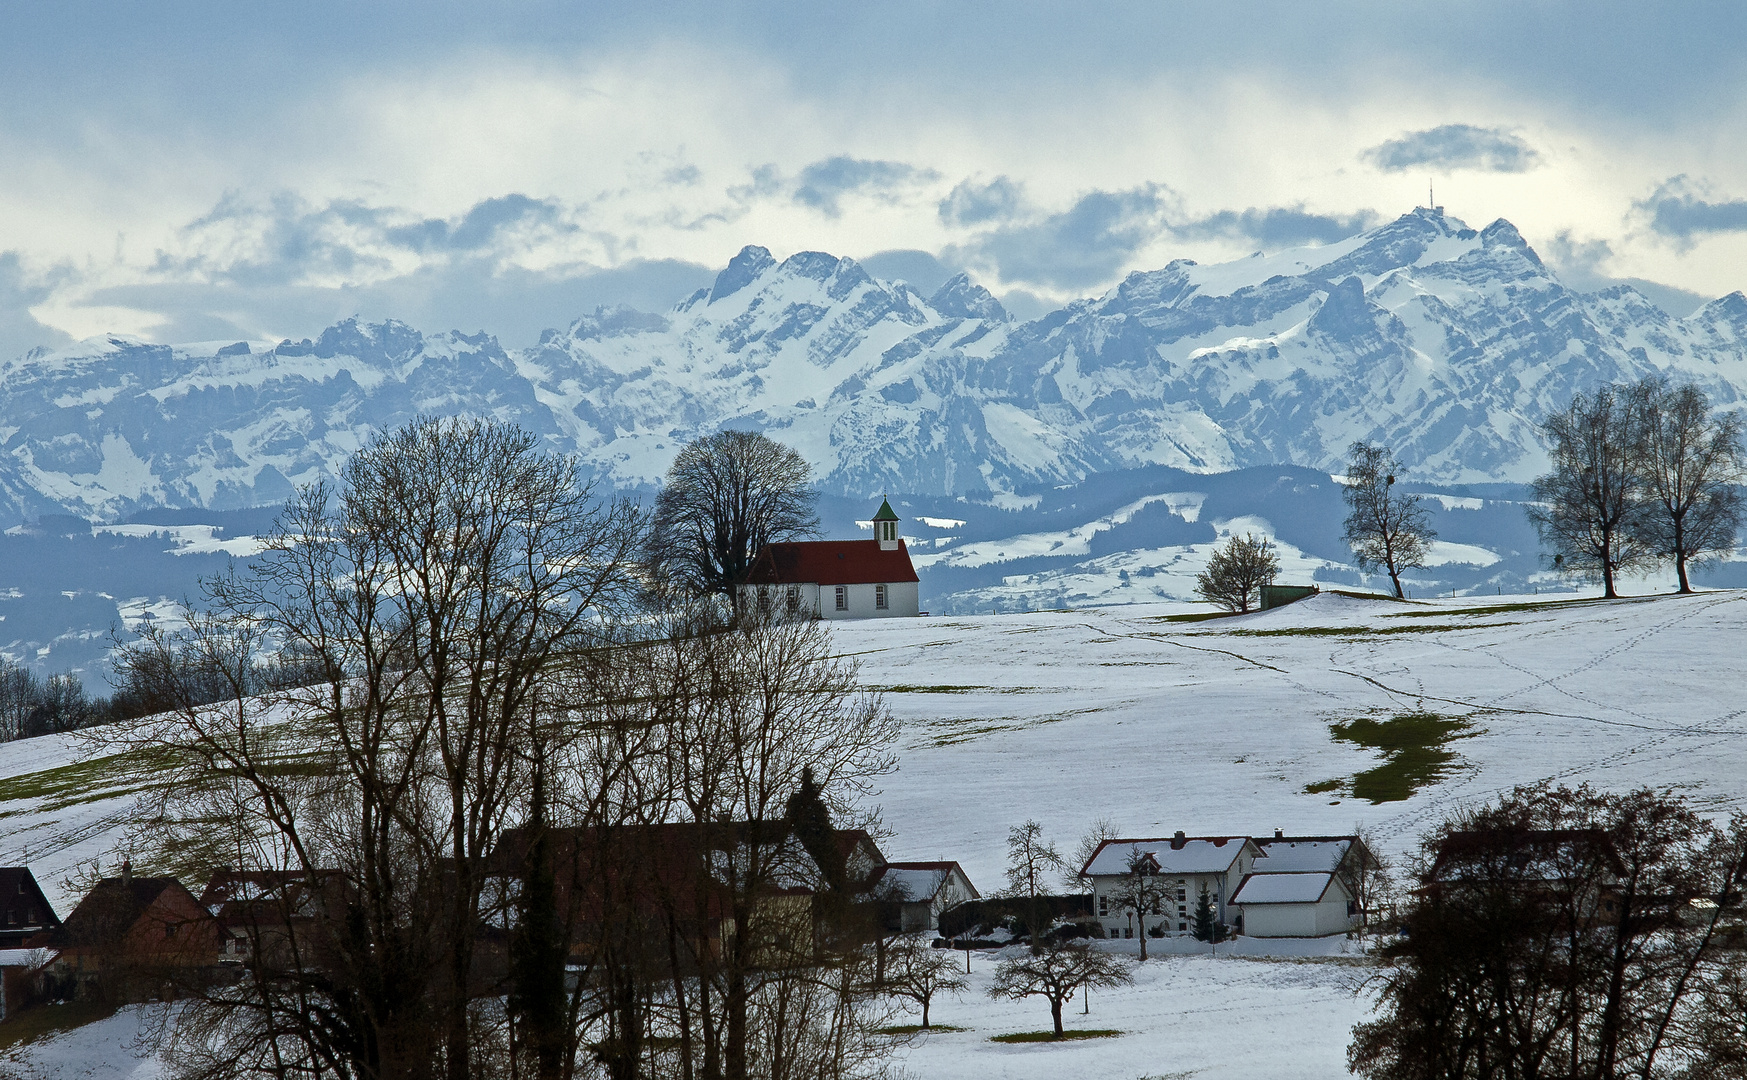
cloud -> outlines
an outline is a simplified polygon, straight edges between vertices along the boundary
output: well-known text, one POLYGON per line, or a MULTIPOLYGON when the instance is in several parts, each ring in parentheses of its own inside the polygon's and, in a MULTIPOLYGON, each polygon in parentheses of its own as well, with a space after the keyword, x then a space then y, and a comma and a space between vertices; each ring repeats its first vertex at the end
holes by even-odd
POLYGON ((960 182, 938 205, 938 215, 943 224, 965 226, 1010 220, 1020 214, 1023 204, 1022 185, 1005 176, 998 176, 984 185, 969 179, 960 182))
POLYGON ((857 260, 866 271, 877 278, 889 281, 903 280, 925 295, 931 294, 958 272, 958 268, 948 265, 932 253, 915 249, 898 249, 879 252, 857 260))
POLYGON ((1634 203, 1634 209, 1647 220, 1650 230, 1662 236, 1673 239, 1683 248, 1688 248, 1704 235, 1747 231, 1747 200, 1733 199, 1714 200, 1707 185, 1694 184, 1683 174, 1663 182, 1648 198, 1634 203))
POLYGON ((575 231, 577 227, 562 220, 562 208, 553 200, 535 200, 517 192, 508 195, 484 200, 476 204, 457 220, 427 219, 413 225, 391 228, 385 231, 385 238, 419 251, 442 249, 457 251, 477 251, 489 246, 503 234, 519 227, 547 228, 562 231, 575 231))
POLYGON ((1253 242, 1265 248, 1283 248, 1337 242, 1375 226, 1380 220, 1377 214, 1368 210, 1361 210, 1345 216, 1313 213, 1298 207, 1251 208, 1241 211, 1222 211, 1172 227, 1173 234, 1184 239, 1223 238, 1253 242))
POLYGON ((1616 256, 1612 245, 1605 239, 1579 240, 1567 229, 1540 245, 1541 252, 1565 286, 1581 292, 1595 292, 1620 284, 1631 286, 1668 314, 1683 318, 1705 304, 1709 298, 1699 293, 1637 277, 1616 277, 1606 273, 1606 264, 1616 256))
POLYGON ((1502 128, 1488 128, 1465 124, 1448 124, 1426 130, 1407 133, 1364 151, 1361 159, 1386 172, 1400 172, 1425 166, 1443 169, 1469 169, 1505 173, 1526 173, 1542 164, 1542 156, 1520 136, 1502 128))
POLYGON ((63 332, 44 325, 33 316, 29 309, 49 298, 58 279, 65 277, 65 272, 57 273, 52 281, 31 281, 16 251, 0 252, 0 361, 10 360, 36 347, 58 347, 71 343, 71 337, 63 332))
POLYGON ((895 161, 859 159, 847 156, 835 156, 806 166, 798 174, 792 197, 796 203, 816 209, 831 217, 838 217, 841 212, 839 201, 844 195, 863 194, 894 201, 899 193, 916 185, 938 179, 938 172, 895 161))
POLYGON ((1136 253, 1168 230, 1166 214, 1175 197, 1164 185, 1152 184, 1124 191, 1093 191, 1081 197, 1067 210, 1029 223, 1005 225, 981 234, 965 244, 942 253, 947 261, 978 261, 992 263, 1005 281, 1026 281, 1057 288, 1084 288, 1099 285, 1114 276, 1136 253))

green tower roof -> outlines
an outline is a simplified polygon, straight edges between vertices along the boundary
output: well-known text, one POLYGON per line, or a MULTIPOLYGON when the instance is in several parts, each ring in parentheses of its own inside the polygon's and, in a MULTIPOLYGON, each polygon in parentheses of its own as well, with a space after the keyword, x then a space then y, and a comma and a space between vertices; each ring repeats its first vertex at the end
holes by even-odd
POLYGON ((873 517, 872 521, 895 521, 900 520, 899 518, 889 505, 889 501, 882 499, 882 503, 879 509, 873 517))

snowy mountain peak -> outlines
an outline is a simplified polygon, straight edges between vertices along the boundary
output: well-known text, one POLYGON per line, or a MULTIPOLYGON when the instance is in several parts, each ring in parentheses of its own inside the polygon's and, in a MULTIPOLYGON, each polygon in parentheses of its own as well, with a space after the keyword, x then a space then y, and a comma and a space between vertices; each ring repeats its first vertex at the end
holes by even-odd
POLYGON ((1003 497, 1029 485, 1070 483, 1101 471, 1159 464, 1200 472, 1277 462, 1331 468, 1354 439, 1387 440, 1421 481, 1526 480, 1543 466, 1537 424, 1576 390, 1657 370, 1696 380, 1724 404, 1747 400, 1747 298, 1737 292, 1675 320, 1628 286, 1585 295, 1566 289, 1507 220, 1476 230, 1440 210, 1421 208, 1347 240, 1207 266, 1180 259, 1030 322, 1015 323, 989 292, 961 273, 926 299, 906 285, 878 280, 855 260, 807 250, 777 261, 765 247, 743 247, 713 283, 664 314, 603 307, 511 354, 488 334, 424 334, 402 322, 345 320, 302 342, 156 345, 116 335, 0 366, 0 514, 15 520, 54 511, 109 518, 144 505, 231 507, 281 500, 293 485, 328 474, 368 436, 421 413, 469 411, 517 421, 621 483, 655 482, 686 440, 730 424, 764 429, 804 453, 829 491, 861 497, 880 490, 1003 497))

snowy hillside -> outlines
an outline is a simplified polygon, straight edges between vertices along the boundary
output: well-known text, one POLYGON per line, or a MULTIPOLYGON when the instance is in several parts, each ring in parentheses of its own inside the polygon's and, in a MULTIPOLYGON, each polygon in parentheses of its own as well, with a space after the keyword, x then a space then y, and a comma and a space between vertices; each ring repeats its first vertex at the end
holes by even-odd
POLYGON ((1747 298, 1736 292, 1676 320, 1627 287, 1580 295, 1563 286, 1505 220, 1477 231, 1437 210, 1422 209, 1347 241, 1208 267, 1181 260, 1028 323, 1014 323, 988 293, 961 275, 926 299, 906 285, 876 280, 852 260, 806 251, 778 263, 764 248, 746 247, 714 282, 663 314, 604 309, 511 354, 487 334, 423 333, 398 323, 339 323, 312 340, 166 347, 112 337, 0 364, 0 516, 13 523, 57 511, 110 521, 143 506, 225 509, 279 502, 295 484, 327 474, 370 433, 422 412, 478 411, 521 422, 626 486, 656 481, 684 440, 724 425, 760 428, 798 447, 819 470, 825 490, 859 498, 881 491, 1002 499, 1024 488, 1157 464, 1202 473, 1281 462, 1328 470, 1354 438, 1388 441, 1426 482, 1525 481, 1542 465, 1534 424, 1578 387, 1661 369, 1697 380, 1727 405, 1747 393, 1747 298))
MULTIPOLYGON (((1455 810, 1517 784, 1546 779, 1618 790, 1638 785, 1677 786, 1708 812, 1723 813, 1747 803, 1747 717, 1735 689, 1747 676, 1747 656, 1718 644, 1747 635, 1747 592, 1725 591, 1610 602, 1446 601, 1406 604, 1326 595, 1263 614, 1185 622, 1181 605, 839 624, 832 631, 903 723, 897 772, 884 779, 880 803, 893 836, 882 845, 892 859, 958 859, 981 890, 1000 885, 1007 828, 1033 818, 1066 850, 1101 816, 1130 833, 1349 832, 1356 823, 1373 831, 1390 858, 1409 854, 1423 831, 1455 810)), ((1036 1003, 994 1005, 974 995, 935 1003, 934 1021, 972 1029, 931 1035, 903 1051, 902 1065, 916 1076, 1196 1075, 1245 1078, 1340 1076, 1348 1030, 1369 1008, 1358 984, 1364 972, 1335 961, 1289 963, 1192 958, 1153 961, 1132 990, 1092 994, 1090 1017, 1073 1010, 1072 1026, 1120 1028, 1122 1038, 1031 1050, 988 1043, 989 1035, 1044 1026, 1048 1013, 1036 1003), (1232 1019, 1246 1022, 1241 1054, 1229 1051, 1232 1019)), ((79 891, 73 873, 95 861, 113 868, 127 842, 130 799, 150 777, 149 763, 52 737, 9 745, 0 757, 0 865, 30 864, 63 914, 79 891)), ((16 1053, 15 1060, 93 1062, 137 1029, 127 1013, 106 1026, 16 1053)), ((990 960, 976 959, 973 991, 986 987, 990 960)))

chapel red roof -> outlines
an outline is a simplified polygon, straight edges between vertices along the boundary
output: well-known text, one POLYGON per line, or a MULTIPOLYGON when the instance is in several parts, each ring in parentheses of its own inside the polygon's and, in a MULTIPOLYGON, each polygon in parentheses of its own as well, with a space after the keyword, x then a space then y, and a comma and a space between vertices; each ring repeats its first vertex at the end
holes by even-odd
POLYGON ((896 550, 882 550, 878 540, 846 540, 773 543, 766 545, 755 561, 748 577, 750 584, 793 584, 810 583, 822 585, 895 583, 919 581, 903 541, 899 540, 896 550))

